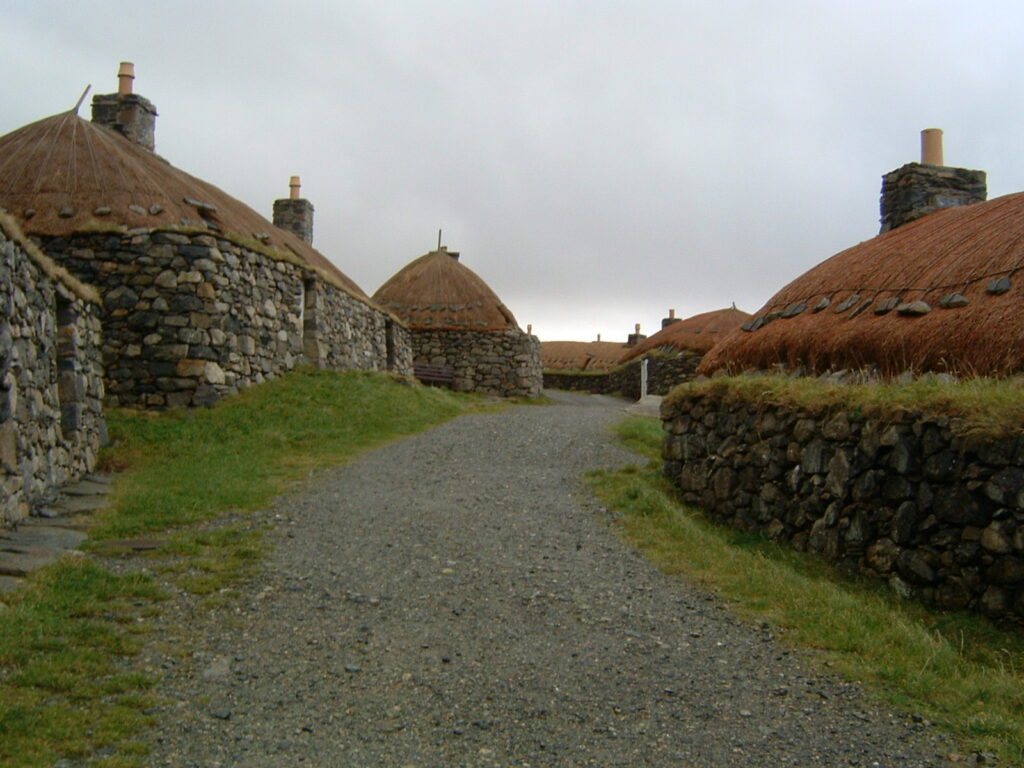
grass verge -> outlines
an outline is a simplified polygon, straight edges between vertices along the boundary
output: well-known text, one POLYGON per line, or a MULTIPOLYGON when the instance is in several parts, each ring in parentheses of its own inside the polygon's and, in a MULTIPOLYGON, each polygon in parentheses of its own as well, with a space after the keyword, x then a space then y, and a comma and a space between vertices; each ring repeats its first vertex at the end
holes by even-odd
POLYGON ((624 537, 668 573, 684 575, 707 585, 733 604, 739 614, 752 620, 766 621, 782 630, 786 642, 816 651, 848 678, 862 682, 874 695, 907 712, 921 715, 954 735, 963 750, 998 755, 1003 765, 1024 766, 1024 640, 1019 633, 1000 629, 980 617, 936 612, 914 603, 901 602, 879 585, 845 580, 818 559, 777 545, 762 536, 712 525, 696 511, 680 506, 669 483, 660 475, 661 424, 655 419, 634 418, 621 423, 616 430, 627 446, 649 460, 646 466, 590 473, 590 483, 596 494, 608 507, 620 513, 619 523, 624 537))
POLYGON ((486 404, 478 397, 418 386, 383 374, 302 370, 228 398, 208 410, 153 413, 114 410, 107 415, 114 446, 103 457, 107 468, 121 470, 107 508, 96 515, 87 544, 90 556, 70 558, 34 574, 24 589, 6 598, 6 608, 0 614, 0 768, 51 768, 61 757, 100 768, 130 768, 144 763, 146 747, 131 738, 153 720, 146 712, 154 706, 151 678, 126 671, 123 660, 136 652, 147 630, 147 620, 167 594, 160 584, 202 596, 211 609, 230 598, 231 586, 255 571, 262 549, 259 530, 245 523, 244 512, 266 506, 272 498, 316 469, 344 462, 359 452, 428 428, 464 412, 502 406, 486 404), (146 575, 122 575, 105 566, 103 555, 127 556, 131 549, 124 537, 148 537, 160 542, 160 548, 146 555, 146 575))
POLYGON ((812 377, 758 376, 743 375, 718 377, 688 383, 675 388, 668 396, 668 400, 697 394, 769 405, 790 404, 816 411, 842 409, 860 416, 894 417, 901 411, 908 410, 961 419, 958 430, 967 433, 998 436, 1014 432, 1024 420, 1024 378, 998 379, 981 378, 949 382, 926 376, 905 384, 885 382, 857 385, 828 383, 812 377))

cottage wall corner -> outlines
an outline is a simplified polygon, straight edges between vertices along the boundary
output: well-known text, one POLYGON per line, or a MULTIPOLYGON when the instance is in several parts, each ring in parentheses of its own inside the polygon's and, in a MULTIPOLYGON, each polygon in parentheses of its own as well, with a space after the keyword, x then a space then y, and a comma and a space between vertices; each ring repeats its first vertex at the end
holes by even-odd
POLYGON ((59 487, 93 470, 106 432, 102 412, 103 390, 99 306, 72 290, 32 246, 0 228, 0 422, 0 522, 17 522, 54 494, 59 487))

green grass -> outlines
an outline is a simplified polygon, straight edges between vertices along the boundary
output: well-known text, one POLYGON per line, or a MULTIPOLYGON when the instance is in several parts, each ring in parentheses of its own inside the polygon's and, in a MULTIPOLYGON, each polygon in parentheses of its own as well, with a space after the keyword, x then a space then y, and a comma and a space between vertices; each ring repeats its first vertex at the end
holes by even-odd
POLYGON ((151 687, 151 681, 140 675, 119 669, 115 660, 135 652, 138 643, 129 628, 137 621, 140 606, 153 604, 164 596, 148 577, 114 575, 88 559, 67 559, 37 574, 27 589, 9 597, 9 607, 0 617, 0 766, 52 766, 56 755, 84 756, 149 724, 150 718, 141 713, 149 704, 143 693, 151 687))
POLYGON ((415 386, 382 374, 352 372, 343 374, 307 369, 247 390, 205 411, 151 413, 117 410, 108 413, 109 430, 117 443, 105 459, 113 467, 131 466, 132 472, 117 484, 112 513, 99 515, 90 535, 98 540, 131 536, 209 519, 228 509, 246 510, 258 507, 312 470, 341 463, 361 451, 421 430, 479 405, 479 399, 441 389, 415 386))
POLYGON ((715 377, 715 378, 679 385, 666 397, 670 401, 695 395, 702 395, 729 400, 736 399, 763 405, 781 404, 794 405, 816 411, 843 409, 862 417, 873 416, 891 418, 903 411, 918 411, 932 416, 962 419, 957 431, 998 436, 1014 432, 1024 420, 1024 378, 992 379, 980 378, 954 382, 944 382, 935 377, 922 377, 906 384, 879 382, 861 385, 842 385, 824 382, 812 377, 754 376, 715 377))
POLYGON ((143 713, 153 706, 150 677, 131 671, 129 660, 145 638, 148 617, 157 612, 167 589, 183 589, 202 596, 205 606, 213 610, 233 599, 233 586, 254 572, 262 553, 261 531, 244 513, 267 505, 273 497, 319 468, 341 463, 360 452, 424 429, 467 411, 503 407, 472 396, 418 386, 383 374, 302 370, 246 391, 205 410, 150 413, 116 410, 107 414, 113 445, 102 458, 107 468, 121 470, 107 509, 96 515, 86 547, 91 556, 65 560, 32 576, 26 589, 5 598, 8 608, 0 613, 0 768, 51 768, 60 757, 81 759, 99 768, 135 768, 145 762, 145 746, 131 739, 153 719, 143 713), (119 576, 103 566, 105 554, 145 558, 147 576, 119 576), (133 554, 124 537, 148 537, 164 544, 154 552, 133 554))
POLYGON ((658 468, 662 430, 658 420, 634 418, 617 427, 623 441, 651 462, 646 466, 590 474, 591 486, 607 506, 621 513, 619 521, 623 535, 668 573, 679 574, 706 584, 734 605, 738 613, 752 620, 769 622, 780 631, 784 641, 816 652, 847 677, 863 682, 876 695, 908 713, 920 714, 954 735, 964 750, 999 754, 1003 765, 1024 765, 1024 636, 1000 629, 980 617, 934 612, 914 603, 901 602, 879 585, 845 580, 817 558, 784 548, 756 534, 736 532, 711 524, 696 511, 681 506, 658 468))

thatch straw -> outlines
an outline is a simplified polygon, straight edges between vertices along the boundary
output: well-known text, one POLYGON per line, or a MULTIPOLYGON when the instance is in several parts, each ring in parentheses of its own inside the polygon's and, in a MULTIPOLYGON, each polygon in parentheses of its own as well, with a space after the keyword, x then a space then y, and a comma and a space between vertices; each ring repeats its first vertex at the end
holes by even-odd
POLYGON ((586 371, 597 371, 608 370, 617 367, 624 350, 630 349, 625 343, 594 341, 590 342, 570 341, 545 341, 540 343, 542 365, 545 370, 586 371))
POLYGON ((747 313, 733 306, 728 308, 698 314, 671 324, 632 347, 621 357, 620 362, 626 362, 654 350, 662 350, 668 352, 690 352, 704 354, 729 333, 753 317, 747 313))
POLYGON ((457 260, 457 255, 442 249, 425 254, 411 262, 394 275, 379 288, 373 297, 376 302, 393 311, 413 329, 492 331, 519 329, 514 316, 480 277, 457 260))
POLYGON ((320 275, 325 281, 362 302, 373 305, 364 292, 321 253, 290 231, 278 228, 243 203, 215 187, 170 165, 167 161, 104 126, 80 118, 75 112, 66 112, 32 123, 0 138, 0 205, 8 210, 28 234, 43 237, 66 236, 97 231, 164 230, 212 234, 279 260, 291 261, 320 275))
POLYGON ((939 211, 837 254, 782 288, 755 316, 755 323, 769 321, 755 331, 736 330, 706 356, 699 371, 765 369, 777 363, 814 372, 847 368, 877 368, 881 374, 894 375, 904 371, 945 371, 961 376, 1004 375, 1024 369, 1024 275, 1016 276, 1024 266, 1024 192, 973 205, 939 211), (901 314, 897 309, 878 315, 876 311, 898 301, 902 305, 923 300, 932 310, 919 316, 901 314), (965 306, 942 308, 942 299, 958 293, 968 302, 965 306), (989 286, 1000 278, 1008 278, 1011 288, 1005 293, 994 293, 989 286), (830 306, 816 313, 812 310, 827 298, 830 306))

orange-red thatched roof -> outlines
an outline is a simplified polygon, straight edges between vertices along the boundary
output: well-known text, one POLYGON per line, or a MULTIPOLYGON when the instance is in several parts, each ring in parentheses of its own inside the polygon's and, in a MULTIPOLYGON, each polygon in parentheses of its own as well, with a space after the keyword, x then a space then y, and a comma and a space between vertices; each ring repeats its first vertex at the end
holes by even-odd
POLYGON ((624 350, 631 349, 625 343, 598 341, 587 342, 573 341, 541 341, 541 363, 545 370, 588 371, 608 370, 617 366, 624 350))
POLYGON ((448 251, 443 247, 416 259, 397 272, 375 292, 373 299, 405 321, 411 329, 497 331, 518 328, 515 318, 491 289, 478 275, 458 261, 458 253, 448 251))
POLYGON ((249 242, 294 258, 320 272, 331 282, 365 301, 367 297, 360 288, 325 257, 293 233, 278 228, 243 203, 214 186, 184 172, 110 128, 80 118, 74 110, 31 123, 0 138, 0 205, 11 213, 28 235, 57 236, 112 227, 155 229, 195 227, 249 242))
POLYGON ((729 333, 751 318, 750 314, 733 307, 698 314, 671 324, 632 347, 621 357, 620 362, 625 362, 656 349, 679 352, 690 352, 704 354, 729 333))
POLYGON ((942 210, 838 253, 784 287, 740 330, 736 330, 705 356, 699 371, 761 369, 780 363, 813 371, 876 367, 884 374, 894 375, 906 370, 951 372, 961 376, 998 375, 1024 370, 1024 223, 1024 192, 973 205, 942 210))

